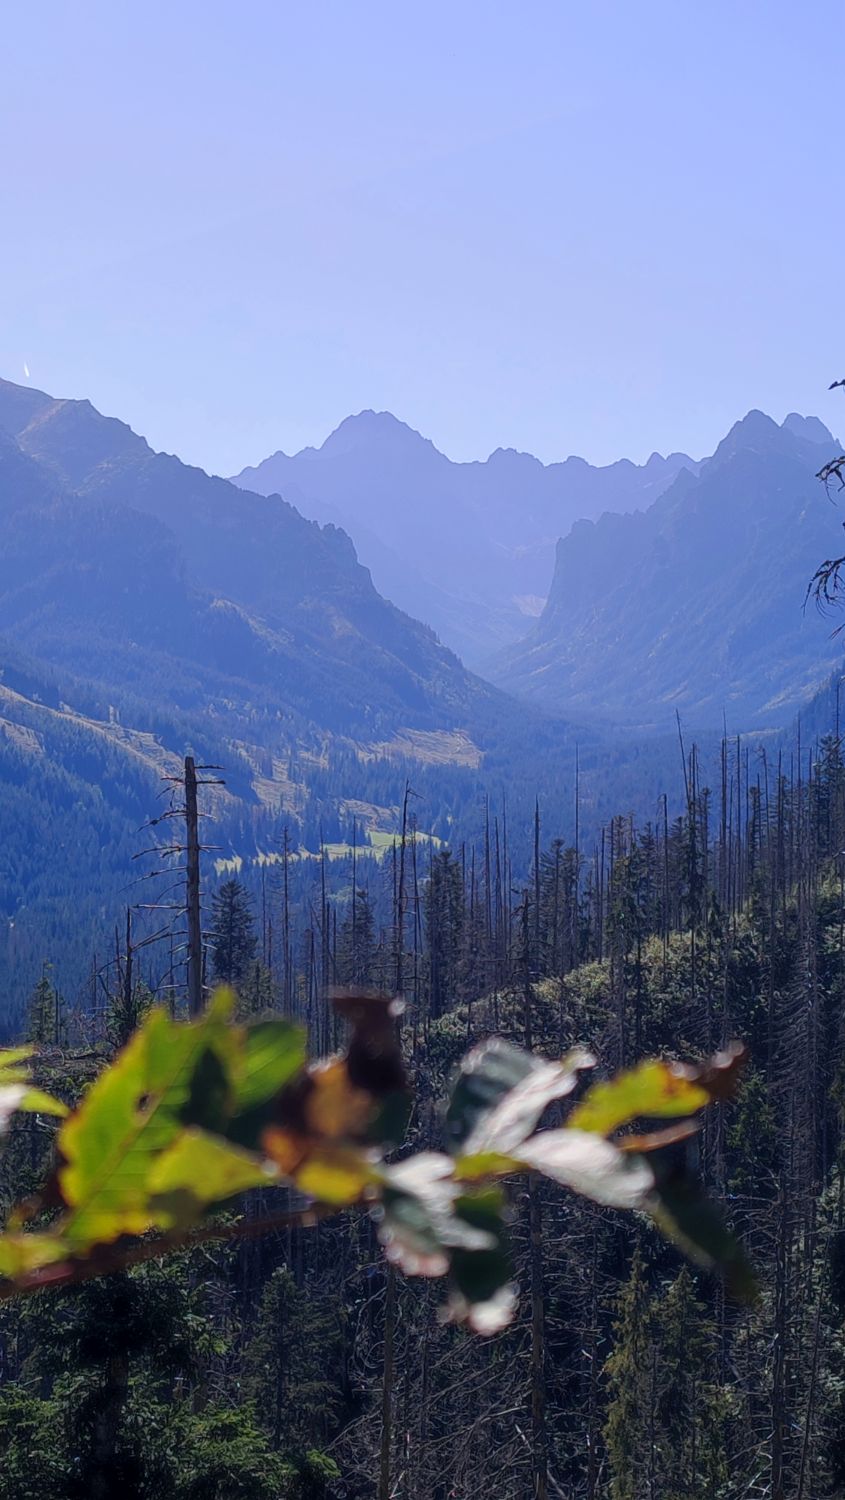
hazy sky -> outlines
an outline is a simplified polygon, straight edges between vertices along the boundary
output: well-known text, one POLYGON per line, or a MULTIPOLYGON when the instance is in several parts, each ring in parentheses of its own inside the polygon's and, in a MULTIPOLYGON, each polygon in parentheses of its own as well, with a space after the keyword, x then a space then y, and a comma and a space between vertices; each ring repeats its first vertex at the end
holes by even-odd
POLYGON ((42 0, 5 7, 0 77, 2 228, 0 235, 0 374, 67 396, 86 396, 166 449, 224 474, 282 448, 320 441, 348 412, 387 407, 457 458, 485 456, 497 445, 526 448, 546 460, 577 452, 597 462, 674 447, 707 452, 737 416, 758 405, 780 419, 789 410, 814 411, 836 427, 845 409, 825 387, 844 372, 842 85, 837 71, 845 43, 844 0, 478 0, 296 0, 125 0, 42 0))

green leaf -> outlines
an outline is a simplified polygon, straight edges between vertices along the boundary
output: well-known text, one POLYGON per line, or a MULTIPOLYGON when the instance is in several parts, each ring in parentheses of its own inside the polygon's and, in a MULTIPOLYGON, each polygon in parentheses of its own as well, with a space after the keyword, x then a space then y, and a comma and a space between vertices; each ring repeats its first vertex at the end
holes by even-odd
POLYGON ((512 1281, 513 1270, 504 1220, 505 1199, 501 1189, 491 1187, 479 1192, 463 1195, 456 1200, 455 1213, 457 1220, 488 1236, 488 1245, 479 1247, 459 1246, 452 1252, 450 1273, 453 1289, 450 1300, 449 1315, 452 1321, 467 1322, 477 1333, 490 1334, 500 1331, 510 1323, 517 1304, 512 1281))
POLYGON ((220 991, 200 1021, 182 1025, 172 1022, 162 1008, 154 1010, 115 1062, 95 1081, 78 1110, 66 1121, 59 1134, 60 1153, 59 1184, 69 1211, 58 1227, 70 1253, 84 1253, 94 1244, 110 1242, 122 1234, 142 1233, 151 1223, 147 1178, 153 1162, 180 1133, 197 1065, 213 1044, 217 1049, 236 1042, 236 1033, 225 1026, 232 1006, 232 995, 220 991))
POLYGON ((609 1080, 594 1084, 570 1114, 567 1124, 570 1128, 607 1135, 638 1118, 675 1118, 692 1114, 703 1108, 713 1099, 731 1097, 747 1051, 740 1042, 733 1044, 706 1064, 688 1065, 662 1060, 650 1060, 609 1080))
POLYGON ((20 1067, 20 1063, 28 1062, 36 1049, 28 1043, 14 1048, 0 1049, 0 1084, 24 1081, 29 1077, 29 1069, 20 1067))
POLYGON ((505 1155, 513 1154, 534 1128, 548 1103, 571 1092, 576 1083, 579 1070, 593 1065, 593 1059, 586 1052, 574 1052, 560 1062, 547 1062, 494 1037, 473 1049, 464 1060, 447 1110, 446 1121, 450 1151, 467 1155, 495 1152, 505 1155))
POLYGON ((691 1259, 705 1268, 718 1270, 724 1275, 729 1291, 740 1300, 753 1301, 758 1291, 755 1274, 742 1246, 727 1226, 721 1211, 706 1195, 700 1185, 683 1170, 669 1170, 658 1184, 645 1206, 660 1230, 691 1259))
POLYGON ((235 1081, 237 1111, 247 1111, 263 1104, 277 1094, 304 1065, 306 1060, 306 1037, 304 1028, 286 1020, 272 1020, 255 1024, 246 1029, 241 1068, 235 1081))
POLYGON ((180 1111, 180 1118, 185 1126, 193 1126, 220 1134, 225 1132, 231 1116, 235 1098, 232 1077, 232 1056, 221 1055, 221 1051, 210 1044, 201 1051, 193 1067, 188 1096, 180 1111))
POLYGON ((59 1118, 65 1118, 69 1113, 68 1107, 61 1101, 37 1088, 27 1087, 22 1100, 18 1108, 25 1112, 46 1114, 59 1118))
POLYGON ((603 1205, 631 1209, 641 1208, 655 1185, 655 1176, 644 1157, 623 1152, 616 1145, 600 1136, 584 1131, 563 1128, 538 1133, 525 1143, 520 1152, 520 1159, 525 1165, 603 1205))
POLYGON ((276 1172, 257 1157, 197 1128, 190 1128, 183 1131, 165 1151, 152 1163, 147 1180, 150 1220, 162 1229, 187 1228, 196 1222, 207 1208, 251 1188, 270 1185, 276 1180, 276 1172))
POLYGON ((234 1114, 226 1130, 228 1138, 249 1149, 258 1150, 264 1132, 273 1119, 276 1102, 283 1089, 303 1071, 306 1059, 306 1038, 304 1028, 284 1020, 259 1022, 245 1029, 235 1081, 234 1114))

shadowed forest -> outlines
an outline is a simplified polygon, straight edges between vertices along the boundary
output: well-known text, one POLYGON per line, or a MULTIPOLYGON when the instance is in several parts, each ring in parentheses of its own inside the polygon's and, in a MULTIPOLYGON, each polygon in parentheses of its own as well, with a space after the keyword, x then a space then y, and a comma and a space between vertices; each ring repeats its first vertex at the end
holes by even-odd
MULTIPOLYGON (((655 1054, 704 1056, 740 1036, 751 1052, 735 1103, 716 1106, 686 1150, 748 1251, 760 1283, 756 1302, 734 1302, 718 1279, 690 1267, 649 1228, 544 1183, 517 1182, 511 1231, 521 1296, 513 1326, 485 1339, 437 1322, 433 1285, 388 1269, 370 1224, 351 1213, 216 1250, 212 1248, 3 1307, 2 1494, 108 1494, 105 1483, 142 1495, 476 1496, 480 1493, 642 1497, 835 1495, 842 1483, 843 1062, 842 997, 845 933, 845 769, 836 725, 819 741, 771 761, 724 740, 716 789, 703 786, 695 747, 685 753, 686 811, 638 827, 629 816, 612 819, 592 852, 545 838, 538 814, 530 879, 515 889, 497 819, 480 844, 453 852, 400 838, 376 874, 356 860, 344 899, 293 901, 282 862, 255 892, 230 876, 213 888, 206 981, 234 983, 244 1015, 282 1010, 306 1023, 313 1052, 333 1050, 340 1025, 323 998, 330 984, 369 986, 406 995, 400 1042, 417 1090, 408 1143, 419 1149, 435 1144, 437 1109, 454 1068, 471 1043, 493 1033, 552 1057, 589 1044, 606 1072, 655 1054)), ((84 1040, 45 974, 28 1002, 39 1081, 76 1094, 132 1032, 151 1000, 128 931, 84 1040)), ((38 1116, 14 1125, 3 1169, 7 1201, 38 1186, 51 1146, 38 1116)), ((240 1212, 258 1217, 286 1188, 247 1194, 240 1212)))

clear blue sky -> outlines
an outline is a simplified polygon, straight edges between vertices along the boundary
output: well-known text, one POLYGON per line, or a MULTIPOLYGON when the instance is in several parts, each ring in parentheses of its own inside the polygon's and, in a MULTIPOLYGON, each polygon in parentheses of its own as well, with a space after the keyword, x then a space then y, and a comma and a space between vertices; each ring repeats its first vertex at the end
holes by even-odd
POLYGON ((597 462, 671 447, 706 452, 747 408, 813 411, 837 426, 841 405, 825 387, 845 370, 843 274, 843 109, 839 66, 845 51, 843 0, 448 0, 297 0, 43 1, 6 7, 0 63, 0 118, 3 132, 0 255, 0 373, 65 396, 87 396, 162 447, 224 474, 280 448, 321 441, 345 414, 368 406, 391 409, 456 458, 482 457, 499 444, 531 450, 547 461, 576 451, 597 462))

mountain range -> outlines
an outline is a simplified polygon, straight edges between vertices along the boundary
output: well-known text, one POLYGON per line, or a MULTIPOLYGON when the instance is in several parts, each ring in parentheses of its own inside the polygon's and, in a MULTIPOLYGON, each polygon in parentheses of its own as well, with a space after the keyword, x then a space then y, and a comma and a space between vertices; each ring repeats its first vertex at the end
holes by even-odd
POLYGON ((736 424, 696 473, 686 468, 644 512, 580 520, 558 543, 554 576, 544 612, 524 640, 502 653, 490 672, 503 687, 555 712, 643 728, 662 727, 677 710, 688 727, 717 726, 724 716, 733 728, 750 730, 788 722, 842 660, 842 641, 814 609, 804 609, 808 583, 819 563, 836 547, 836 515, 816 474, 826 460, 843 450, 819 420, 790 414, 781 425, 757 410, 736 424))
POLYGON ((474 668, 480 670, 497 649, 520 638, 543 607, 552 577, 557 539, 582 517, 596 517, 608 510, 627 511, 646 507, 668 487, 683 468, 696 472, 697 463, 684 454, 652 455, 644 466, 624 460, 598 468, 575 456, 546 466, 530 454, 500 447, 484 462, 454 463, 416 431, 387 412, 364 411, 343 421, 319 448, 308 447, 290 456, 280 451, 236 476, 234 483, 266 495, 281 493, 310 518, 341 525, 351 533, 381 592, 428 624, 474 668))
POLYGON ((335 525, 318 526, 282 499, 251 494, 157 452, 122 422, 102 416, 86 401, 55 400, 43 393, 0 381, 0 515, 4 544, 0 558, 0 629, 32 655, 142 696, 172 696, 176 683, 182 706, 224 717, 254 718, 261 712, 365 739, 402 728, 451 731, 500 699, 495 689, 473 677, 431 631, 379 596, 347 535, 335 525))

